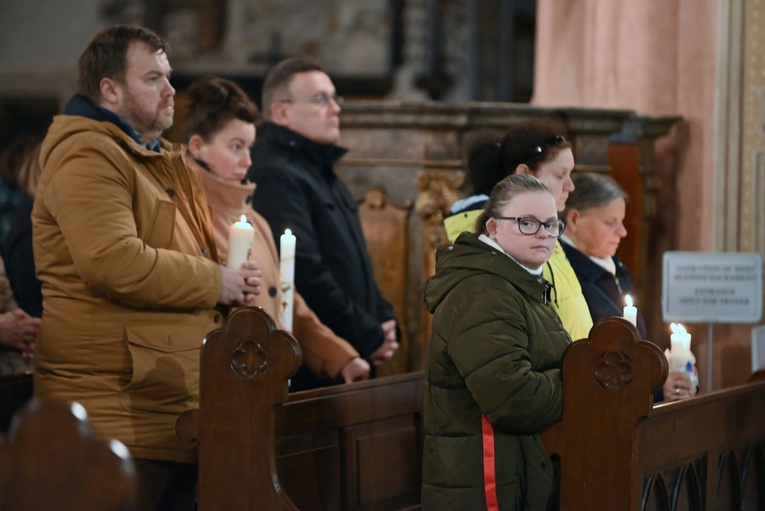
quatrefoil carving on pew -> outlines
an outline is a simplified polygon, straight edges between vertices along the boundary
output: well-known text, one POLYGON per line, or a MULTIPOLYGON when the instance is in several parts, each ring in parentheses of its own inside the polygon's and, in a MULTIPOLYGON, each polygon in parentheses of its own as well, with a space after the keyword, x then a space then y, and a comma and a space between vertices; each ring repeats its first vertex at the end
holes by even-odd
POLYGON ((595 366, 595 378, 602 388, 609 391, 619 391, 631 382, 633 378, 633 368, 631 362, 623 353, 617 352, 607 352, 602 354, 595 366))
POLYGON ((248 340, 240 343, 233 351, 230 364, 232 369, 239 375, 244 378, 257 378, 266 370, 268 363, 266 352, 258 342, 248 340))

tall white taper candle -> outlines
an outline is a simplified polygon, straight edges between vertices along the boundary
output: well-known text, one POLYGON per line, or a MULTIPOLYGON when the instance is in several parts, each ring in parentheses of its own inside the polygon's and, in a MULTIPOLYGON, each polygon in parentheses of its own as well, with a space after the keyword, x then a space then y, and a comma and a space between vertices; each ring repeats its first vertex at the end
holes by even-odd
POLYGON ((284 326, 288 331, 292 332, 294 304, 294 285, 295 263, 296 236, 292 234, 291 229, 286 229, 280 238, 280 266, 282 301, 282 322, 284 326))

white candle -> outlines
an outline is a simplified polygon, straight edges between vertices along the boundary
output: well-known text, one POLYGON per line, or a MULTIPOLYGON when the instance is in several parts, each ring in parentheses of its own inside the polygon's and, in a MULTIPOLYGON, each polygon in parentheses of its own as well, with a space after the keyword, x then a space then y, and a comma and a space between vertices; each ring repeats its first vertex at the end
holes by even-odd
POLYGON ((671 323, 672 334, 671 335, 671 352, 679 357, 686 358, 690 352, 691 336, 681 324, 671 323))
POLYGON ((623 317, 637 327, 637 307, 633 306, 633 302, 630 295, 625 295, 625 302, 626 304, 623 310, 623 317))
POLYGON ((280 267, 282 299, 282 323, 288 331, 292 331, 294 300, 294 283, 295 261, 296 238, 292 233, 290 229, 286 229, 280 238, 280 267))
POLYGON ((230 226, 227 256, 227 267, 236 269, 240 269, 245 261, 250 257, 255 233, 254 228, 248 223, 245 215, 242 215, 240 221, 236 222, 230 226))

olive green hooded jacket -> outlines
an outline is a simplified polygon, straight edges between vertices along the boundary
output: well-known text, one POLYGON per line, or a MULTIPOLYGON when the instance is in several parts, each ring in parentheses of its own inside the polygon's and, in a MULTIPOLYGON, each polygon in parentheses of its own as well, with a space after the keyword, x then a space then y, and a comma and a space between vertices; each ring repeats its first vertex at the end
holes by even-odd
POLYGON ((462 233, 454 244, 437 249, 437 274, 426 282, 424 293, 426 305, 434 315, 426 359, 425 430, 422 501, 424 510, 545 510, 554 492, 554 470, 537 433, 560 418, 562 397, 561 357, 571 340, 549 303, 551 286, 542 276, 529 273, 511 258, 469 233, 462 233))

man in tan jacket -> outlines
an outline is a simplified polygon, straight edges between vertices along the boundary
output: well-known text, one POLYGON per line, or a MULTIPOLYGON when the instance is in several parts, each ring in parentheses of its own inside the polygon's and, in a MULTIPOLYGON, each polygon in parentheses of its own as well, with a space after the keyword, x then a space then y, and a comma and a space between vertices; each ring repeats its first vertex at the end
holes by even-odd
POLYGON ((79 59, 79 91, 66 106, 65 113, 55 118, 44 141, 40 158, 42 173, 32 214, 36 271, 42 283, 44 311, 36 348, 35 395, 77 401, 85 407, 96 434, 121 440, 129 448, 138 468, 139 509, 194 509, 197 455, 193 446, 179 442, 173 427, 178 414, 198 405, 199 353, 205 334, 221 325, 228 304, 247 304, 259 290, 261 274, 254 262, 247 262, 238 270, 219 266, 207 203, 198 174, 183 161, 184 148, 161 139, 161 133, 172 125, 175 91, 169 81, 171 70, 162 38, 141 27, 115 26, 96 35, 79 59))

